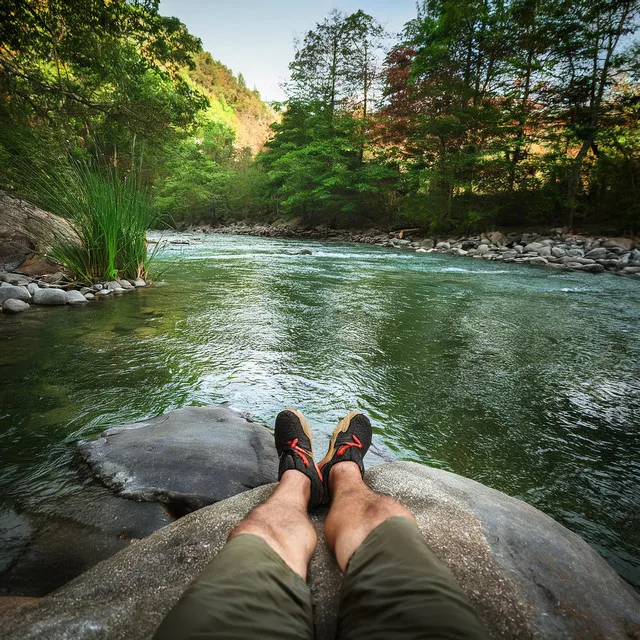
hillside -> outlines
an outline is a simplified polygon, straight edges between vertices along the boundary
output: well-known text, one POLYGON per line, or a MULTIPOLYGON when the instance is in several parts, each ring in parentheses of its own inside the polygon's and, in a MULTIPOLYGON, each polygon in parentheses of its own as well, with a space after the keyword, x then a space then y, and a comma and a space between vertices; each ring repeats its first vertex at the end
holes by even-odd
POLYGON ((213 58, 209 52, 200 52, 194 55, 195 69, 188 72, 188 76, 194 87, 207 96, 211 104, 206 115, 213 120, 223 122, 232 128, 236 134, 235 146, 240 149, 249 147, 254 155, 260 151, 271 132, 269 127, 276 119, 275 111, 261 100, 259 93, 244 86, 241 73, 237 78, 228 67, 213 58))

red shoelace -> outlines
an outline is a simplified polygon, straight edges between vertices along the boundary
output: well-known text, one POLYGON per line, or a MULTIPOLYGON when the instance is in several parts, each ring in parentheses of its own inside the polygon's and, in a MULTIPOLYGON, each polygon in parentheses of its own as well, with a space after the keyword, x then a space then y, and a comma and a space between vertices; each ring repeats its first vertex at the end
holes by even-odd
MULTIPOLYGON (((310 464, 309 459, 309 452, 298 446, 298 440, 300 439, 296 438, 293 440, 285 443, 291 450, 298 454, 298 455, 302 460, 305 468, 309 468, 310 464)), ((320 469, 317 464, 314 464, 319 477, 322 481, 322 474, 320 469)))
POLYGON ((297 445, 299 440, 300 439, 296 438, 294 440, 284 443, 289 447, 295 452, 299 455, 303 462, 305 467, 308 468, 310 464, 308 459, 309 453, 305 450, 297 445))
POLYGON ((352 436, 353 442, 349 442, 341 445, 337 452, 337 456, 341 457, 351 447, 356 447, 362 449, 363 447, 361 442, 354 433, 352 436))

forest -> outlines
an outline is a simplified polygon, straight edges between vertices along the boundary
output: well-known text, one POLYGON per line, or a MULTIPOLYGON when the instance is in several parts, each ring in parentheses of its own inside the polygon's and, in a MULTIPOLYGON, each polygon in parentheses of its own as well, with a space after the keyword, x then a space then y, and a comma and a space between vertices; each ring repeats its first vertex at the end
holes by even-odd
POLYGON ((576 230, 604 229, 635 234, 640 226, 640 74, 638 32, 640 0, 424 0, 401 34, 387 34, 375 18, 361 11, 348 15, 335 10, 296 41, 284 103, 268 105, 237 76, 212 57, 177 18, 160 16, 157 0, 1 1, 4 19, 0 36, 0 187, 55 210, 57 203, 51 189, 80 162, 115 168, 118 181, 133 173, 152 199, 151 225, 225 224, 238 220, 262 222, 296 218, 305 226, 401 228, 416 227, 434 233, 461 233, 499 227, 564 226, 576 230))

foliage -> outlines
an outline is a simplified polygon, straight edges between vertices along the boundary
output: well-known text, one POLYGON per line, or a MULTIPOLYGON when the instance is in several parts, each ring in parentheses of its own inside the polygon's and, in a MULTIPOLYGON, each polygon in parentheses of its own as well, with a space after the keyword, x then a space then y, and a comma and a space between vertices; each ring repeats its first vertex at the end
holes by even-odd
POLYGON ((380 57, 383 30, 372 17, 360 11, 348 16, 334 10, 328 18, 307 34, 299 44, 291 69, 292 73, 288 88, 291 97, 283 114, 281 122, 273 126, 276 135, 267 145, 267 150, 258 160, 265 170, 268 188, 276 215, 300 216, 309 223, 327 223, 335 227, 374 221, 377 212, 384 208, 384 185, 394 171, 377 158, 370 144, 370 127, 369 108, 374 96, 379 75, 376 64, 380 57))
POLYGON ((77 161, 71 163, 66 172, 41 172, 31 175, 31 198, 44 208, 67 219, 75 232, 77 240, 62 240, 50 248, 49 256, 70 270, 80 282, 89 283, 99 280, 146 277, 152 256, 147 255, 146 233, 156 222, 149 191, 141 183, 135 172, 122 173, 116 166, 99 166, 77 161))
POLYGON ((192 122, 197 112, 206 106, 206 99, 181 78, 179 71, 184 66, 193 66, 191 56, 200 49, 200 44, 177 19, 159 16, 157 0, 73 0, 64 2, 57 0, 2 0, 3 23, 0 32, 0 92, 3 110, 12 123, 45 125, 59 129, 63 136, 75 140, 82 138, 81 146, 90 145, 97 133, 106 152, 129 147, 122 142, 133 137, 161 142, 192 122))

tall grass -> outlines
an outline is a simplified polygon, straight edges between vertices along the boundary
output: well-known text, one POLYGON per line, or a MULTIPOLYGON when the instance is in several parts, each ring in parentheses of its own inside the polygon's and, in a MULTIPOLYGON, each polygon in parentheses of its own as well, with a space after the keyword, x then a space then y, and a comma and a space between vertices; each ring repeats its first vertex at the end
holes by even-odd
POLYGON ((41 173, 33 178, 32 189, 39 204, 44 208, 67 219, 77 236, 77 242, 65 239, 51 245, 48 255, 68 269, 81 281, 88 283, 119 278, 147 277, 150 262, 154 255, 147 252, 146 233, 156 221, 149 189, 143 185, 134 172, 123 173, 113 166, 102 166, 82 161, 72 161, 67 170, 41 173))

